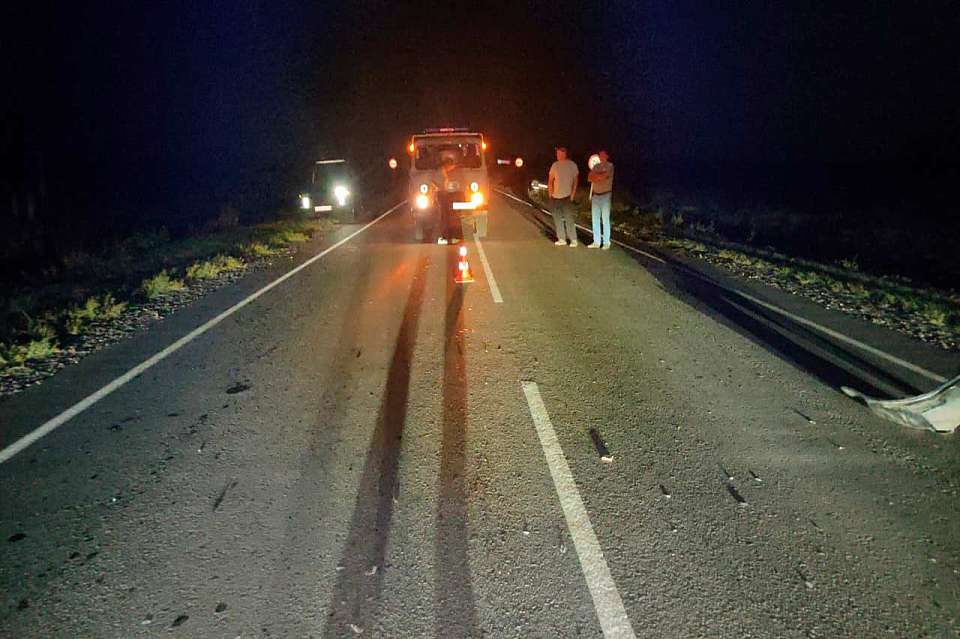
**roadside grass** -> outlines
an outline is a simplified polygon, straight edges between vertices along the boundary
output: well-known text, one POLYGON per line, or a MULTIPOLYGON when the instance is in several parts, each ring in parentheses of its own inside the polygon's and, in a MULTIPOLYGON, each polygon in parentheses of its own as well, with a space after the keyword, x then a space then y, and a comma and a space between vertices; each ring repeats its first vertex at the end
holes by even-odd
POLYGON ((852 303, 857 309, 870 315, 889 313, 915 318, 933 327, 946 330, 960 340, 960 294, 912 286, 908 281, 867 275, 844 264, 819 264, 778 254, 758 256, 749 254, 747 249, 739 251, 729 248, 710 247, 702 241, 672 238, 658 242, 664 247, 733 268, 742 273, 758 275, 803 294, 816 296, 818 291, 852 303))
POLYGON ((191 280, 214 279, 223 273, 235 271, 243 269, 245 265, 243 261, 237 257, 220 254, 211 259, 196 262, 188 266, 186 270, 186 279, 191 280))
POLYGON ((82 305, 75 305, 68 308, 62 318, 62 324, 67 333, 74 336, 79 335, 88 324, 100 319, 114 319, 120 316, 127 308, 129 302, 118 302, 110 292, 100 296, 89 296, 82 305))
POLYGON ((255 241, 246 244, 241 247, 240 252, 244 257, 252 258, 254 259, 271 257, 281 253, 283 249, 273 248, 261 242, 255 241))
MULTIPOLYGON (((953 343, 960 344, 960 292, 914 285, 908 278, 868 273, 862 267, 859 255, 843 257, 827 263, 792 256, 772 247, 750 244, 761 239, 792 233, 802 237, 805 229, 817 220, 784 210, 764 211, 759 216, 745 210, 725 210, 717 204, 709 202, 700 206, 685 204, 669 192, 656 193, 650 202, 642 203, 632 193, 619 191, 614 194, 612 221, 614 229, 630 236, 767 281, 815 299, 833 298, 845 300, 847 306, 874 317, 884 314, 905 317, 950 335, 953 343), (717 229, 737 229, 742 241, 731 241, 717 229)), ((591 224, 590 205, 587 193, 582 190, 575 199, 580 220, 587 226, 591 224)), ((526 195, 546 209, 548 201, 544 191, 531 189, 526 195)))
POLYGON ((183 280, 172 277, 168 271, 164 270, 152 277, 144 280, 141 285, 141 290, 143 294, 148 300, 152 300, 184 290, 186 286, 183 280))
POLYGON ((0 375, 16 374, 17 370, 60 353, 64 346, 76 342, 94 322, 119 318, 132 303, 161 299, 185 289, 189 282, 214 279, 225 273, 244 269, 249 262, 278 256, 330 228, 334 223, 327 218, 313 219, 286 217, 270 222, 248 226, 233 226, 197 235, 173 238, 165 230, 149 231, 110 243, 97 252, 73 252, 63 257, 59 265, 42 273, 25 276, 20 284, 0 297, 0 375))

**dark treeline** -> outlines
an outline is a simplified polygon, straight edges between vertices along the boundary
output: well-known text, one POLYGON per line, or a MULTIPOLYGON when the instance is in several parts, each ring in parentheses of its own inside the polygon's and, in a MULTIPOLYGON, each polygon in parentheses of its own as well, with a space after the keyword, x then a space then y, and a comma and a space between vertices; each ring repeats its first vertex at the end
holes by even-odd
POLYGON ((605 145, 619 164, 618 181, 646 199, 667 191, 695 206, 753 210, 755 215, 785 208, 862 228, 881 225, 888 236, 911 237, 911 247, 958 235, 954 187, 958 177, 960 61, 955 45, 959 10, 948 0, 915 3, 860 0, 838 3, 637 2, 563 6, 540 2, 462 9, 452 5, 426 8, 417 3, 183 2, 160 3, 41 2, 5 10, 3 120, 0 130, 0 262, 55 259, 58 254, 153 226, 198 227, 228 206, 248 217, 272 213, 294 196, 312 158, 331 154, 355 156, 362 165, 379 166, 387 156, 401 153, 406 135, 432 124, 469 124, 488 133, 494 154, 527 156, 533 175, 561 142, 572 147, 582 163, 589 152, 605 145))

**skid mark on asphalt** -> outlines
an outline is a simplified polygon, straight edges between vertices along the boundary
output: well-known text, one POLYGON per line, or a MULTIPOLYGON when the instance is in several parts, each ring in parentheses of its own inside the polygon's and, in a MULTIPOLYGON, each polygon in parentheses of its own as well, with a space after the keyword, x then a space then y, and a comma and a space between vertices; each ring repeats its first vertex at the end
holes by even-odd
MULTIPOLYGON (((447 278, 447 305, 445 318, 441 460, 438 491, 436 553, 435 565, 436 637, 479 637, 479 632, 468 557, 468 518, 466 506, 467 490, 465 472, 466 461, 467 393, 463 306, 464 288, 447 278)), ((457 258, 454 252, 448 252, 447 271, 451 273, 456 269, 457 258)))
POLYGON ((536 431, 540 440, 554 485, 603 633, 605 639, 635 639, 633 628, 624 608, 622 600, 611 575, 590 520, 550 419, 536 382, 524 381, 522 386, 536 431))
POLYGON ((405 307, 388 373, 385 394, 362 473, 349 533, 330 605, 324 637, 351 636, 352 627, 364 631, 376 610, 384 577, 383 565, 389 536, 395 494, 397 489, 399 458, 408 402, 411 364, 425 288, 427 259, 423 257, 419 261, 405 307))

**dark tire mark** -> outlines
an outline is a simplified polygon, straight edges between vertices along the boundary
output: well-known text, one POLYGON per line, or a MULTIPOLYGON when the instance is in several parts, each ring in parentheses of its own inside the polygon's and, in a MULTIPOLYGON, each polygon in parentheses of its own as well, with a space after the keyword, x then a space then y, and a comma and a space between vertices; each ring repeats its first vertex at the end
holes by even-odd
POLYGON ((476 637, 480 633, 476 612, 468 556, 468 530, 466 466, 467 390, 463 308, 463 300, 467 289, 453 282, 458 260, 456 251, 448 251, 446 264, 447 282, 444 353, 442 431, 435 569, 436 617, 435 636, 445 638, 476 637))
POLYGON ((372 566, 383 567, 398 481, 399 457, 408 401, 411 364, 425 287, 427 259, 423 256, 418 262, 404 311, 388 373, 385 392, 364 466, 343 557, 339 564, 343 569, 339 573, 329 606, 329 617, 323 634, 326 638, 354 636, 352 626, 365 630, 376 611, 383 583, 383 570, 370 571, 372 566))

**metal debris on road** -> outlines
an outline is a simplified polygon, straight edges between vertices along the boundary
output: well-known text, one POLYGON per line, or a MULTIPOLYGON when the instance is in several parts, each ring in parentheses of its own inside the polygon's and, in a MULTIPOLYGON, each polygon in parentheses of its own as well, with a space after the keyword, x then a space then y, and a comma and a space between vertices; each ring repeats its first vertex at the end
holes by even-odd
POLYGON ((747 501, 739 492, 736 488, 733 483, 727 483, 726 486, 727 490, 733 498, 737 501, 739 505, 743 506, 747 506, 747 501))
POLYGON ((595 448, 600 457, 601 461, 608 463, 613 463, 613 456, 600 436, 599 432, 594 428, 590 428, 589 433, 595 448))
POLYGON ((917 396, 893 400, 881 400, 869 397, 847 386, 840 387, 846 395, 863 403, 880 417, 910 428, 946 433, 953 433, 960 425, 960 376, 957 376, 931 391, 917 396))

